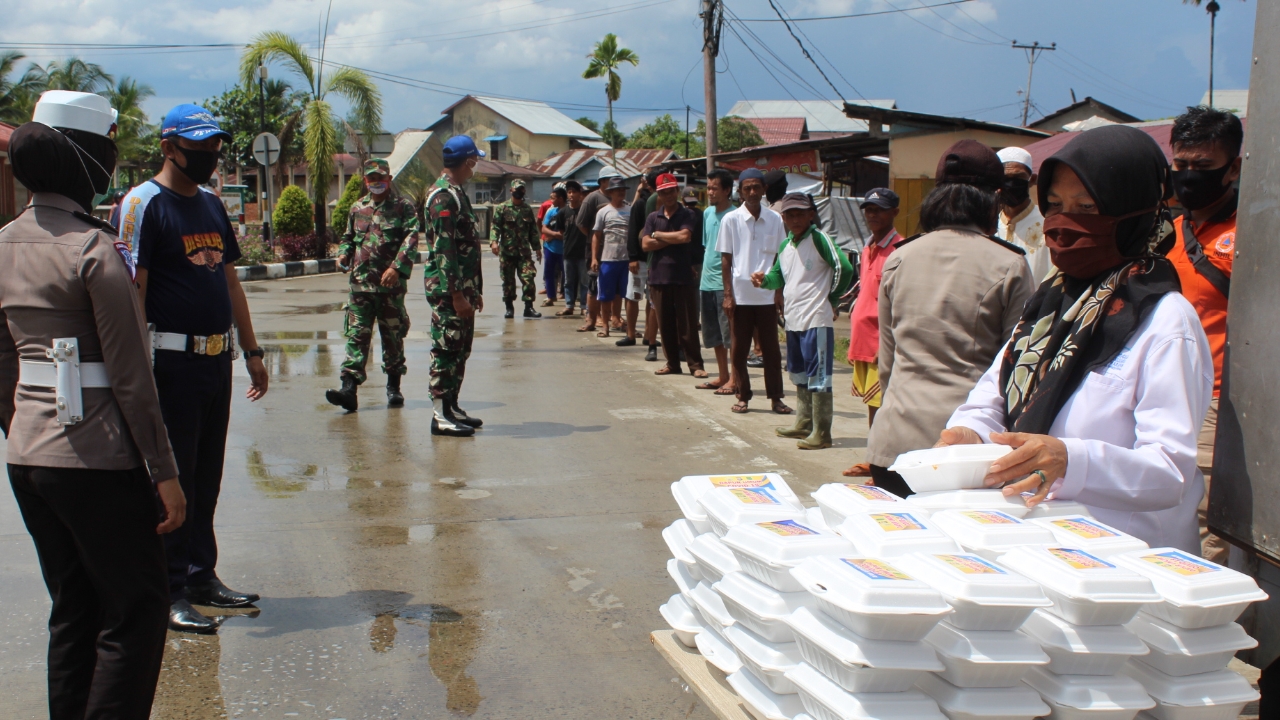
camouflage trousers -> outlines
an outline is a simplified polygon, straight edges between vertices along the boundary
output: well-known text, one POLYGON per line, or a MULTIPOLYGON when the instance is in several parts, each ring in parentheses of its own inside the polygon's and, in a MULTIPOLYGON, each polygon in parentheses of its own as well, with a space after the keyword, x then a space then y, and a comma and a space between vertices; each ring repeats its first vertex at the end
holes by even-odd
POLYGON ((376 322, 381 337, 383 360, 382 371, 388 375, 403 375, 406 371, 404 340, 410 328, 410 320, 405 307, 405 291, 390 293, 350 292, 344 323, 344 336, 346 340, 346 357, 342 365, 342 372, 353 376, 358 384, 366 380, 365 370, 371 346, 373 327, 376 322))
POLYGON ((520 281, 522 285, 522 298, 524 303, 533 303, 536 292, 535 286, 536 268, 532 257, 500 252, 499 258, 502 280, 503 299, 505 303, 513 302, 516 296, 515 283, 515 277, 518 271, 520 281))
POLYGON ((442 298, 428 298, 432 311, 430 366, 430 391, 433 398, 456 397, 460 390, 464 378, 467 361, 471 353, 474 334, 474 316, 466 319, 459 317, 454 309, 452 298, 447 296, 442 298))

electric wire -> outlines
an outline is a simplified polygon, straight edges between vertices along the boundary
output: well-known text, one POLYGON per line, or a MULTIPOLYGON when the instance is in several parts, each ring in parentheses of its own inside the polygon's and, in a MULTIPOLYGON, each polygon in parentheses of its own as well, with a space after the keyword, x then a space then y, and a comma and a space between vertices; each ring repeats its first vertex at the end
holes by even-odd
MULTIPOLYGON (((805 22, 864 17, 913 12, 930 8, 962 4, 975 0, 953 0, 925 6, 900 9, 828 16, 790 18, 791 22, 805 22)), ((774 18, 741 18, 741 22, 775 23, 784 21, 774 18)))

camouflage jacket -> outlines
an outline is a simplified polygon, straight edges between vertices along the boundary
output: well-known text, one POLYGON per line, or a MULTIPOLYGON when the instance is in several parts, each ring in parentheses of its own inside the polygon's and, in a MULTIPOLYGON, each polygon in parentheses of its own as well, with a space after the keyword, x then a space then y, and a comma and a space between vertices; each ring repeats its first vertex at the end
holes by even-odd
POLYGON ((480 243, 476 230, 476 218, 465 190, 451 183, 443 176, 437 180, 427 203, 427 220, 426 237, 429 250, 424 266, 424 285, 427 298, 444 298, 459 290, 471 301, 482 292, 481 257, 480 243))
POLYGON ((523 257, 540 256, 541 252, 540 233, 534 210, 527 202, 517 206, 509 200, 497 206, 493 211, 492 234, 499 247, 499 252, 503 255, 517 255, 523 257))
POLYGON ((405 283, 418 259, 418 221, 416 211, 411 202, 403 196, 392 194, 377 204, 370 195, 366 195, 351 206, 346 232, 339 247, 339 258, 351 258, 350 283, 352 291, 390 293, 405 291, 405 283), (392 288, 382 287, 380 280, 387 268, 394 268, 402 278, 399 286, 392 288))

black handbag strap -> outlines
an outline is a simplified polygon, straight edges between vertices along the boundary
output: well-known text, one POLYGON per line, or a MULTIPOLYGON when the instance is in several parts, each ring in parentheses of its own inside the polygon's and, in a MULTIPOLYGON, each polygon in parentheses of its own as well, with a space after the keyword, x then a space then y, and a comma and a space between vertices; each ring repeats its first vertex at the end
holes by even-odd
POLYGON ((1190 216, 1183 216, 1183 239, 1185 251, 1197 272, 1219 291, 1225 298, 1229 298, 1230 278, 1214 265, 1204 253, 1203 248, 1194 232, 1190 216))

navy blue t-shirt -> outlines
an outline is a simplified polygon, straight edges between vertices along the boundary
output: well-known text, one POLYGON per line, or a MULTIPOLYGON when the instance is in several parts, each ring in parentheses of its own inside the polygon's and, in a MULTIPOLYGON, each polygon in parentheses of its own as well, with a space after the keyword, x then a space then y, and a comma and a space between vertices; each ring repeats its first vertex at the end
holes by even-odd
POLYGON ((205 336, 226 333, 232 326, 232 312, 225 267, 234 263, 242 255, 221 199, 202 189, 193 197, 186 197, 160 185, 153 180, 134 188, 122 202, 124 212, 120 220, 120 235, 129 245, 137 267, 148 271, 145 313, 149 322, 156 324, 156 331, 205 336))

